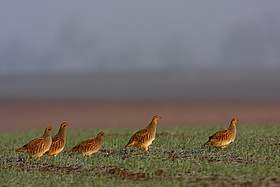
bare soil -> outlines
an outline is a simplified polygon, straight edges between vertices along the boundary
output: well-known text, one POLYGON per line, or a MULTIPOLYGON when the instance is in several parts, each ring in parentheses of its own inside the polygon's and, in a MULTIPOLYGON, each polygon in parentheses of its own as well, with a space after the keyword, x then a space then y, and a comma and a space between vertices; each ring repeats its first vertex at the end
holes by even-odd
POLYGON ((253 180, 249 179, 241 180, 237 178, 225 177, 220 176, 216 175, 204 176, 194 176, 188 173, 179 173, 176 175, 171 175, 163 169, 154 170, 156 171, 153 173, 146 173, 140 169, 136 171, 130 170, 126 168, 117 166, 110 165, 106 166, 95 166, 84 168, 81 166, 70 165, 66 166, 62 166, 56 165, 37 162, 30 162, 23 159, 14 158, 10 158, 5 161, 3 165, 3 162, 0 167, 1 169, 16 168, 27 172, 36 170, 42 172, 55 172, 61 174, 80 174, 81 172, 90 174, 91 175, 96 175, 105 176, 109 178, 118 178, 124 180, 136 181, 161 180, 173 180, 184 181, 191 185, 204 185, 209 186, 213 185, 220 186, 242 186, 246 187, 257 186, 278 186, 280 183, 280 179, 271 177, 262 178, 258 180, 253 180))

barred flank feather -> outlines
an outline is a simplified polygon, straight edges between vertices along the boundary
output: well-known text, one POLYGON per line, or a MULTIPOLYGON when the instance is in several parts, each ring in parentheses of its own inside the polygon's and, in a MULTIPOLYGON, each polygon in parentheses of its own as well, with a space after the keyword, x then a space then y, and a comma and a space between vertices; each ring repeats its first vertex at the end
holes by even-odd
POLYGON ((70 151, 70 152, 74 153, 78 153, 83 155, 84 156, 89 156, 99 151, 102 146, 104 137, 104 132, 99 132, 95 138, 86 140, 81 142, 77 145, 73 147, 70 151))
POLYGON ((21 147, 16 149, 16 152, 23 152, 29 154, 29 155, 34 157, 39 158, 50 149, 52 141, 51 135, 51 131, 52 129, 53 128, 50 127, 46 128, 44 133, 42 137, 31 140, 30 142, 21 147))
POLYGON ((152 143, 155 138, 156 134, 156 128, 158 124, 160 117, 156 115, 156 116, 153 117, 152 120, 149 125, 145 128, 134 133, 125 147, 134 147, 138 148, 143 149, 147 152, 149 149, 149 147, 152 143))
POLYGON ((209 137, 209 140, 203 145, 211 145, 220 148, 224 148, 228 146, 230 144, 235 141, 236 135, 236 126, 238 122, 238 120, 237 118, 233 118, 229 126, 226 130, 219 131, 217 132, 213 135, 209 137))
POLYGON ((59 153, 63 151, 66 141, 66 127, 69 125, 65 122, 62 122, 60 126, 60 128, 58 132, 52 139, 52 143, 51 147, 47 153, 45 153, 49 156, 55 156, 59 154, 59 153))
POLYGON ((23 147, 18 148, 17 147, 16 152, 25 152, 26 150, 27 149, 23 146, 23 147))

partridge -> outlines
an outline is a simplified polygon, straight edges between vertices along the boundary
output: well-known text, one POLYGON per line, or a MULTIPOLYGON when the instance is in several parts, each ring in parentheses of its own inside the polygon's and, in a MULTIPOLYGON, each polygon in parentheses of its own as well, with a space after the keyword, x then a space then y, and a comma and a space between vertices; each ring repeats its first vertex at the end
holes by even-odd
POLYGON ((236 127, 239 120, 237 118, 233 118, 230 123, 229 127, 227 129, 220 131, 217 132, 213 135, 209 137, 209 140, 204 144, 206 145, 210 145, 214 146, 218 148, 225 148, 230 144, 235 141, 236 135, 236 127))
POLYGON ((58 133, 52 138, 52 143, 50 149, 45 153, 49 156, 56 156, 64 149, 66 141, 66 127, 68 126, 67 122, 62 122, 59 129, 58 133))
POLYGON ((156 134, 156 129, 160 119, 162 118, 156 114, 152 119, 148 126, 146 126, 146 128, 140 130, 133 134, 128 143, 125 147, 133 147, 137 148, 142 149, 146 152, 150 151, 149 150, 149 147, 152 143, 154 141, 156 134))
POLYGON ((79 144, 72 148, 70 152, 74 153, 78 153, 83 155, 84 156, 89 156, 99 151, 102 146, 104 138, 104 132, 100 131, 95 138, 90 139, 80 142, 79 144))
POLYGON ((16 148, 16 152, 21 152, 26 153, 31 156, 35 158, 39 158, 45 154, 50 148, 52 143, 52 139, 51 134, 52 129, 53 128, 49 127, 47 128, 46 128, 42 137, 31 140, 30 142, 21 147, 17 149, 16 148))

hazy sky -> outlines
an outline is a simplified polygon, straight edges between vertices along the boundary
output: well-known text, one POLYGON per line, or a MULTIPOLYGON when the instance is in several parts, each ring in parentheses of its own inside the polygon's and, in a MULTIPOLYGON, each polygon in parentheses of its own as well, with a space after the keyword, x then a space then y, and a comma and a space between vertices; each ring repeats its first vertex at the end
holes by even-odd
POLYGON ((280 0, 266 0, 202 1, 148 0, 134 1, 130 0, 84 1, 58 0, 49 1, 29 0, 3 0, 0 4, 0 73, 14 71, 70 71, 111 69, 189 67, 186 65, 205 65, 216 66, 220 64, 228 64, 241 66, 251 64, 273 66, 280 64, 280 36, 280 0))

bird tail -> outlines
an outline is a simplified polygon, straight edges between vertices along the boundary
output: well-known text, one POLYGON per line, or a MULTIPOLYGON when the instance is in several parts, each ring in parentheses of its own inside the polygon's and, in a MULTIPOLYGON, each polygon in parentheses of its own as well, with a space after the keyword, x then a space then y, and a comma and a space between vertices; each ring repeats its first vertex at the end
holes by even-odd
POLYGON ((67 151, 70 153, 74 153, 78 151, 78 147, 75 147, 73 148, 67 151))
POLYGON ((66 152, 71 155, 79 152, 79 148, 80 147, 76 146, 72 148, 67 150, 66 152))
POLYGON ((19 148, 18 148, 14 151, 19 152, 25 152, 26 151, 25 147, 21 147, 19 148))
POLYGON ((204 147, 208 145, 209 145, 210 142, 208 141, 201 146, 204 147))
POLYGON ((129 147, 131 145, 129 143, 125 145, 125 148, 129 147))
POLYGON ((134 145, 134 142, 132 141, 133 142, 129 141, 125 146, 123 150, 122 150, 124 154, 125 154, 129 153, 127 152, 127 148, 134 145))
POLYGON ((135 142, 128 142, 128 144, 126 144, 125 148, 132 146, 134 143, 135 142))

